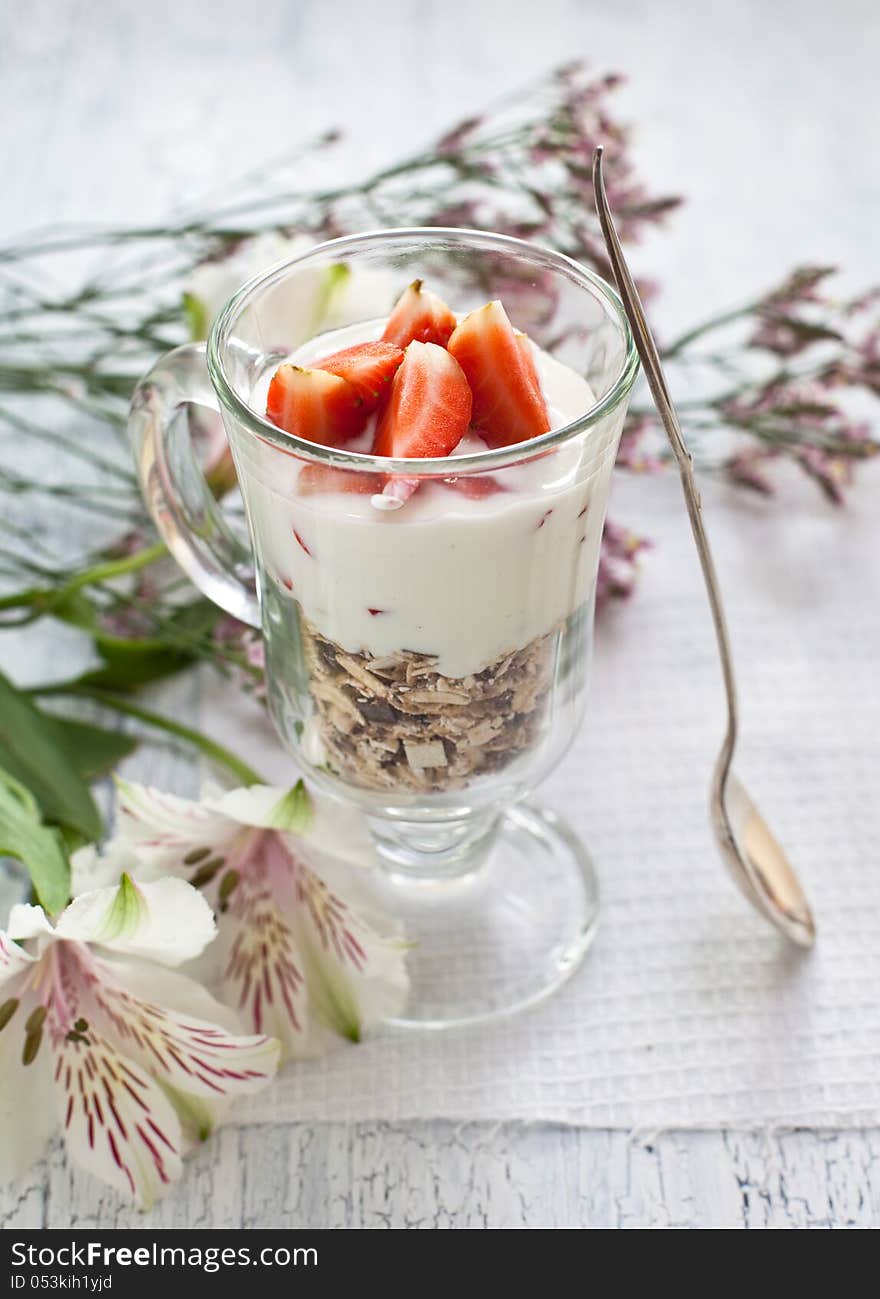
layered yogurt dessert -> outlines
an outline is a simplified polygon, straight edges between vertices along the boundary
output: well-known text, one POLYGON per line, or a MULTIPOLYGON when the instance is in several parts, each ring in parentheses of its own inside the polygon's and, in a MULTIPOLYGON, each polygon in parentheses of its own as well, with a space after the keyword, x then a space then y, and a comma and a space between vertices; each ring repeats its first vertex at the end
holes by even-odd
POLYGON ((388 318, 322 335, 281 364, 253 398, 276 426, 310 442, 364 452, 376 458, 351 468, 274 452, 250 496, 251 527, 273 598, 295 609, 308 697, 299 726, 308 758, 354 787, 393 795, 463 790, 481 776, 504 769, 538 745, 547 726, 561 661, 562 632, 591 602, 617 429, 605 424, 595 434, 527 454, 527 443, 584 415, 596 403, 587 381, 516 331, 499 300, 460 317, 418 280, 407 288, 388 318), (510 464, 483 470, 473 456, 490 448, 521 448, 510 464), (400 461, 449 457, 442 471, 403 473, 400 461))

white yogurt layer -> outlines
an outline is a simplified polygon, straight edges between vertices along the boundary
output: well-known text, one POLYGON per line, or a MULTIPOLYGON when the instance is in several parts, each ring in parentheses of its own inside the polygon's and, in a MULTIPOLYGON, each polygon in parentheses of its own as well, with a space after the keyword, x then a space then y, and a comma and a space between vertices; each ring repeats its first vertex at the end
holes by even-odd
MULTIPOLYGON (((474 500, 444 485, 424 480, 415 495, 396 511, 376 508, 370 496, 339 492, 299 496, 296 483, 304 462, 253 439, 237 451, 246 461, 248 512, 264 581, 274 583, 282 596, 298 601, 306 617, 323 636, 348 650, 381 656, 402 649, 437 655, 439 671, 448 677, 464 677, 556 628, 587 599, 596 576, 609 481, 622 414, 617 413, 586 434, 549 453, 491 475, 504 490, 474 500)), ((554 428, 570 422, 595 405, 592 390, 583 378, 536 347, 536 364, 554 428)), ((323 336, 318 350, 295 354, 300 364, 358 341, 378 337, 382 327, 359 326, 323 336)), ((268 375, 251 396, 254 409, 264 410, 268 375)), ((468 436, 459 453, 486 449, 480 438, 468 436)))

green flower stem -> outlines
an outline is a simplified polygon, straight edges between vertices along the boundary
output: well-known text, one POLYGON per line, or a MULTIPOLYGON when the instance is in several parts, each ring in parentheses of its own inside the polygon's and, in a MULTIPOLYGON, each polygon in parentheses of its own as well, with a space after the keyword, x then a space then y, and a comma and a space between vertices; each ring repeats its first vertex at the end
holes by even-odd
POLYGON ((695 341, 721 327, 751 315, 762 305, 763 299, 758 299, 748 304, 732 309, 709 319, 689 329, 663 349, 663 357, 667 359, 676 356, 695 341))
POLYGON ((139 721, 148 726, 161 730, 186 742, 217 764, 230 772, 245 786, 266 783, 264 777, 227 748, 212 740, 201 732, 135 704, 110 692, 72 682, 62 683, 32 688, 29 693, 42 697, 51 696, 68 696, 90 699, 114 711, 139 721))
POLYGON ((0 598, 0 610, 25 607, 38 608, 42 614, 50 613, 53 608, 84 587, 95 585, 139 571, 157 561, 167 553, 164 543, 159 542, 132 555, 100 564, 84 570, 56 589, 33 588, 0 598))

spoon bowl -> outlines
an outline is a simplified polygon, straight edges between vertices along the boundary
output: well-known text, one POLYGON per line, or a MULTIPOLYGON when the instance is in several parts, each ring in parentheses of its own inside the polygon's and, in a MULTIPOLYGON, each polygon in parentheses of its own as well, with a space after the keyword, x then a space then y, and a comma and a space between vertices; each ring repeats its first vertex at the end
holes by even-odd
POLYGON ((815 924, 803 890, 781 846, 745 789, 731 771, 724 781, 713 780, 710 804, 711 819, 723 860, 731 876, 744 895, 798 947, 808 948, 813 945, 816 935, 815 924))

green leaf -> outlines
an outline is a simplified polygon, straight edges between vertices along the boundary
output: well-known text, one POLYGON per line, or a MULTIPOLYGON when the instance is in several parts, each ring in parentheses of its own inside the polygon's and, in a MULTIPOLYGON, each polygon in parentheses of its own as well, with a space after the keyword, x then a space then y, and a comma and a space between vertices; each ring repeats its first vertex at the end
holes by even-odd
POLYGON ((46 820, 77 831, 90 841, 100 839, 102 832, 101 820, 86 781, 81 774, 66 741, 60 734, 52 719, 35 706, 28 696, 17 688, 0 672, 0 766, 29 790, 39 806, 46 820))
POLYGON ((303 835, 311 826, 314 819, 314 810, 312 800, 301 778, 278 802, 272 809, 268 823, 272 828, 303 835))
POLYGON ((217 608, 208 600, 197 600, 176 610, 166 621, 167 639, 160 635, 139 639, 132 639, 101 633, 94 637, 95 648, 103 660, 103 665, 88 671, 77 679, 78 684, 114 691, 129 691, 174 674, 190 666, 199 658, 195 644, 210 632, 219 616, 217 608), (195 643, 192 650, 185 647, 188 641, 195 643))
POLYGON ((75 719, 52 715, 51 722, 60 736, 80 774, 87 781, 93 781, 111 773, 122 760, 134 751, 138 743, 137 738, 119 731, 111 730, 75 719))
POLYGON ((195 341, 204 340, 207 336, 209 324, 207 317, 206 307, 203 301, 192 293, 184 292, 182 296, 182 308, 191 339, 195 341))
POLYGON ((176 673, 193 664, 194 656, 164 647, 156 648, 149 642, 132 642, 129 646, 108 651, 103 641, 98 646, 104 660, 104 665, 88 671, 77 678, 77 684, 115 691, 128 692, 176 673))
POLYGON ((70 864, 58 832, 41 824, 38 806, 30 791, 8 772, 0 768, 0 855, 10 856, 22 862, 28 869, 33 887, 39 901, 48 914, 52 915, 64 908, 69 900, 70 888, 70 864))
POLYGON ((52 616, 71 625, 87 631, 93 631, 97 625, 97 614, 94 606, 87 596, 80 589, 68 593, 56 601, 52 600, 50 611, 52 616))

